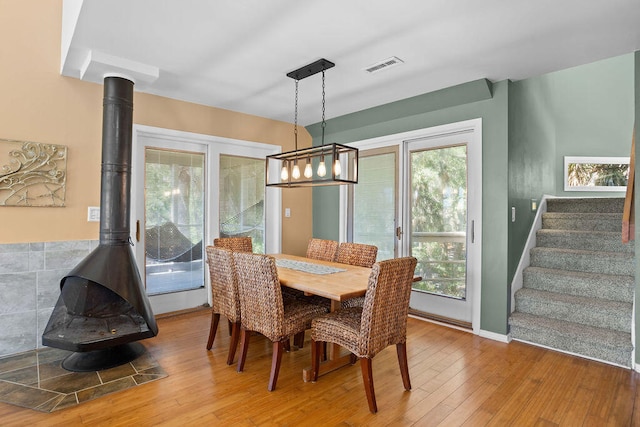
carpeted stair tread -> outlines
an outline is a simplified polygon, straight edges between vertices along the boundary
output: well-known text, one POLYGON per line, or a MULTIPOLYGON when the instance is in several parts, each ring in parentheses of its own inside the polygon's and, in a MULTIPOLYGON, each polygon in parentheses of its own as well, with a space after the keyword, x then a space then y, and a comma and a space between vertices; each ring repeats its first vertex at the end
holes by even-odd
POLYGON ((554 248, 536 247, 531 249, 530 254, 530 260, 531 266, 566 270, 619 275, 635 275, 635 257, 633 253, 591 251, 585 250, 554 248))
POLYGON ((574 353, 620 365, 630 367, 633 348, 630 333, 615 331, 604 328, 587 326, 561 320, 546 318, 529 314, 513 312, 508 321, 511 328, 511 335, 513 339, 520 340, 574 353))
POLYGON ((607 328, 619 331, 630 332, 633 306, 632 302, 624 302, 578 296, 526 288, 522 288, 515 293, 516 311, 586 325, 607 328))
POLYGON ((568 212, 591 213, 619 213, 623 211, 624 203, 624 198, 618 197, 611 198, 603 197, 596 197, 592 198, 551 198, 547 199, 547 212, 568 212))
POLYGON ((616 275, 593 273, 536 267, 531 266, 526 268, 523 273, 523 279, 524 287, 545 291, 563 293, 580 296, 605 299, 624 302, 632 302, 634 297, 635 277, 628 275, 616 275))
POLYGON ((611 252, 625 252, 630 253, 634 252, 634 243, 622 243, 621 232, 601 231, 571 230, 549 229, 541 229, 536 232, 536 245, 539 247, 549 247, 611 252))
POLYGON ((623 198, 586 198, 551 198, 546 200, 546 212, 542 213, 542 228, 536 232, 536 246, 529 251, 529 266, 522 271, 522 288, 515 293, 515 310, 509 318, 510 335, 514 339, 544 346, 631 368, 633 348, 631 335, 635 286, 635 244, 621 244, 623 198))
POLYGON ((621 232, 622 226, 622 213, 568 213, 546 212, 542 214, 542 229, 580 230, 591 231, 600 231, 621 232))

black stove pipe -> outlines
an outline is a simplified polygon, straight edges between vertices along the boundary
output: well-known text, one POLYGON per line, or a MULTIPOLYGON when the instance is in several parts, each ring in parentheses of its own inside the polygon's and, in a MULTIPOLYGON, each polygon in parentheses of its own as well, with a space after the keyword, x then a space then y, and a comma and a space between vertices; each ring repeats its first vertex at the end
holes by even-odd
POLYGON ((133 94, 133 82, 117 77, 106 77, 104 81, 103 116, 102 147, 101 197, 100 208, 100 244, 113 245, 128 245, 130 233, 130 200, 131 178, 132 140, 133 94))

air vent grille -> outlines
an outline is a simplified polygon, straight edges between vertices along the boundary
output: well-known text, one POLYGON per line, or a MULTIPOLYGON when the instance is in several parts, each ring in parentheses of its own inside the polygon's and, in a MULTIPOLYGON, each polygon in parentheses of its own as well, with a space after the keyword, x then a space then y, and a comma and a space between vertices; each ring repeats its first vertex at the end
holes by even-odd
POLYGON ((397 57, 393 56, 393 57, 388 58, 371 65, 365 68, 365 71, 372 73, 378 72, 382 70, 390 68, 404 63, 405 62, 397 57))

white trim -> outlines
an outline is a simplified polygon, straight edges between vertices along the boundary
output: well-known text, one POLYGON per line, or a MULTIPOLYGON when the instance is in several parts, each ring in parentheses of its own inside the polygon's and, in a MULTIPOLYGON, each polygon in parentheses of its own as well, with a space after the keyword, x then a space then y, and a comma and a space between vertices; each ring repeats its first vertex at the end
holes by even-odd
POLYGON ((509 344, 512 340, 510 334, 499 334, 491 331, 483 330, 481 329, 478 334, 480 337, 489 339, 509 344))
POLYGON ((511 308, 510 312, 513 313, 515 309, 515 292, 523 287, 523 270, 530 266, 530 250, 536 247, 536 232, 542 228, 542 216, 547 210, 547 200, 550 198, 555 198, 555 196, 547 195, 543 195, 538 207, 535 217, 526 242, 518 265, 511 284, 511 308))

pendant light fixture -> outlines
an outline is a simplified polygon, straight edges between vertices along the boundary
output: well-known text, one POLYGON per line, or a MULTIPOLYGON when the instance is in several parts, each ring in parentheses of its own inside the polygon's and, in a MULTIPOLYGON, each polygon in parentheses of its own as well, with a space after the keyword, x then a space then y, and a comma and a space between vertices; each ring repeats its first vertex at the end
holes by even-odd
POLYGON ((325 144, 325 71, 336 65, 332 62, 325 59, 321 59, 291 72, 286 75, 295 80, 294 141, 294 150, 288 152, 271 155, 266 157, 266 186, 285 187, 300 187, 336 185, 357 183, 357 177, 358 149, 335 143, 325 144), (300 80, 322 72, 322 119, 321 126, 322 132, 320 145, 308 148, 298 149, 298 127, 297 123, 298 113, 298 84, 300 80), (305 166, 301 175, 299 163, 305 166), (328 170, 327 163, 331 166, 328 170))

